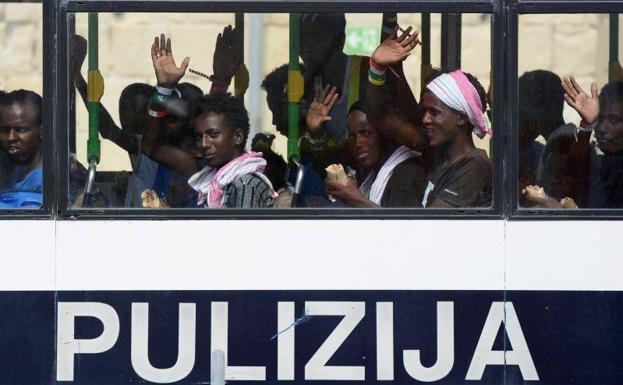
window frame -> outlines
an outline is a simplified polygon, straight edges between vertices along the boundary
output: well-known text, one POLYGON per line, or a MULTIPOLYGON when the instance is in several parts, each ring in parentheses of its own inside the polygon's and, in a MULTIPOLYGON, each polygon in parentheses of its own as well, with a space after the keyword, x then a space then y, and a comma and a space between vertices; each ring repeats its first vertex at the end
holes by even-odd
POLYGON ((577 210, 559 209, 543 209, 519 208, 518 156, 518 101, 519 19, 521 15, 534 14, 572 14, 587 13, 596 14, 623 13, 623 3, 611 0, 591 0, 587 1, 577 0, 532 0, 528 1, 516 0, 509 0, 508 27, 508 55, 506 64, 508 73, 507 104, 510 133, 509 142, 506 149, 509 168, 507 169, 506 182, 508 189, 505 193, 507 197, 507 216, 509 220, 588 220, 611 219, 623 219, 623 209, 581 209, 577 210))
POLYGON ((43 171, 43 206, 38 209, 0 209, 0 220, 25 219, 52 219, 57 206, 56 193, 56 166, 55 161, 56 137, 55 114, 53 101, 56 95, 55 78, 49 69, 54 68, 55 44, 55 26, 56 5, 54 0, 25 0, 23 1, 8 1, 4 3, 13 4, 41 4, 42 10, 42 49, 42 111, 42 118, 44 135, 43 146, 43 171))
MULTIPOLYGON (((72 209, 68 207, 68 156, 69 88, 67 72, 68 58, 67 44, 68 32, 68 15, 72 13, 93 12, 148 12, 152 13, 173 12, 230 12, 261 13, 276 12, 280 13, 297 12, 352 12, 355 6, 358 13, 378 13, 382 12, 481 13, 490 14, 492 18, 491 55, 491 71, 499 76, 493 76, 493 89, 504 90, 504 68, 505 8, 500 5, 502 0, 449 2, 445 0, 429 0, 421 2, 407 1, 342 0, 298 1, 287 2, 275 1, 235 0, 216 1, 210 0, 152 1, 119 0, 115 1, 93 0, 85 1, 67 0, 60 3, 57 14, 58 34, 56 65, 56 81, 59 85, 56 122, 60 128, 57 133, 59 169, 58 198, 58 219, 196 219, 210 218, 217 219, 435 219, 503 219, 505 202, 503 177, 504 151, 503 139, 506 134, 500 130, 493 137, 493 152, 500 155, 493 164, 493 192, 494 202, 492 208, 420 209, 390 209, 386 208, 370 209, 342 208, 241 209, 209 210, 197 208, 183 209, 134 209, 116 208, 72 209), (155 4, 159 9, 153 10, 155 4)), ((501 106, 493 111, 493 119, 498 127, 505 127, 503 92, 494 92, 494 104, 501 106)))

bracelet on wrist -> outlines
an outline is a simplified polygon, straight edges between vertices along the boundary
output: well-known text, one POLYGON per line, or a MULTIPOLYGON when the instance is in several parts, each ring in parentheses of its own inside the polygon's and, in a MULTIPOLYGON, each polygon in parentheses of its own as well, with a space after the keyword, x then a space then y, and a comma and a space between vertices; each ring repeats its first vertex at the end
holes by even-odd
POLYGON ((380 65, 374 61, 373 61, 371 57, 369 61, 369 66, 370 70, 380 75, 382 75, 385 73, 386 69, 386 67, 380 65))
POLYGON ((161 95, 167 96, 171 96, 173 92, 174 88, 170 88, 157 85, 155 87, 156 92, 161 95))
POLYGON ((167 111, 158 111, 152 110, 151 107, 148 111, 148 115, 157 119, 166 117, 168 115, 167 111))
POLYGON ((580 123, 579 128, 580 131, 589 132, 593 131, 597 124, 597 120, 590 124, 586 122, 582 119, 580 123))
POLYGON ((165 96, 172 96, 174 92, 179 98, 183 98, 181 92, 177 87, 171 88, 164 87, 157 85, 155 87, 156 93, 165 96))
POLYGON ((385 75, 383 74, 379 74, 375 72, 370 69, 368 72, 368 81, 372 84, 376 86, 380 86, 384 84, 386 79, 385 75))
POLYGON ((156 92, 152 95, 152 99, 151 99, 153 103, 159 106, 165 107, 168 102, 170 98, 170 96, 165 95, 158 93, 160 92, 156 92))

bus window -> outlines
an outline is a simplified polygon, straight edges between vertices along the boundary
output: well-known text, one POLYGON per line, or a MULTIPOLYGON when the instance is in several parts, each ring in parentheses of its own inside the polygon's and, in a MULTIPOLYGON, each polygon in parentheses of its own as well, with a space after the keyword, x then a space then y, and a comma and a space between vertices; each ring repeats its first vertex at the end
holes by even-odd
POLYGON ((619 58, 619 16, 615 14, 574 14, 570 15, 523 15, 519 17, 518 94, 518 158, 519 204, 521 208, 568 209, 623 208, 623 82, 623 74, 619 58))
POLYGON ((42 4, 13 2, 0 4, 0 217, 4 210, 23 209, 40 209, 43 203, 43 142, 47 137, 42 122, 42 4))
POLYGON ((125 13, 74 14, 70 22, 75 24, 75 33, 70 37, 69 70, 75 96, 75 141, 70 140, 69 202, 72 208, 355 208, 492 207, 492 188, 490 99, 491 53, 491 16, 480 14, 350 14, 328 13, 274 14, 161 14, 125 13))

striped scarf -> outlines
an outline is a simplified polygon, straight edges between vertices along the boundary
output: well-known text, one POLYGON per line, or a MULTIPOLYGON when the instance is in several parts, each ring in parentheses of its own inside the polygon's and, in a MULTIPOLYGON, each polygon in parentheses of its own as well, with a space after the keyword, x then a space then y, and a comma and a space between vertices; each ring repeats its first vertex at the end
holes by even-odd
POLYGON ((457 70, 452 72, 441 75, 431 81, 426 87, 429 90, 446 105, 453 110, 465 113, 473 127, 474 133, 481 139, 487 134, 492 134, 492 131, 484 114, 482 111, 483 107, 478 92, 461 70, 457 70))
POLYGON ((223 194, 226 187, 239 177, 248 174, 255 174, 269 186, 270 195, 274 198, 277 196, 272 187, 271 183, 263 173, 266 165, 266 160, 262 158, 262 153, 250 152, 232 160, 221 168, 217 169, 207 166, 192 176, 188 181, 189 185, 198 192, 197 206, 207 203, 208 208, 222 208, 223 194))

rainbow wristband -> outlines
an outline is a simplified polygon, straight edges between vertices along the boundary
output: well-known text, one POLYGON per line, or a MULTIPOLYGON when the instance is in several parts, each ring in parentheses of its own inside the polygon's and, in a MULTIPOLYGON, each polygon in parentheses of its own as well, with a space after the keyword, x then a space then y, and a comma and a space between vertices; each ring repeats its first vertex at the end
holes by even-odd
POLYGON ((368 72, 368 80, 371 84, 379 86, 384 84, 386 79, 384 74, 381 74, 375 73, 371 68, 368 72))
POLYGON ((370 70, 379 75, 384 75, 386 70, 386 67, 383 67, 378 64, 375 62, 370 58, 369 62, 369 66, 370 70))

